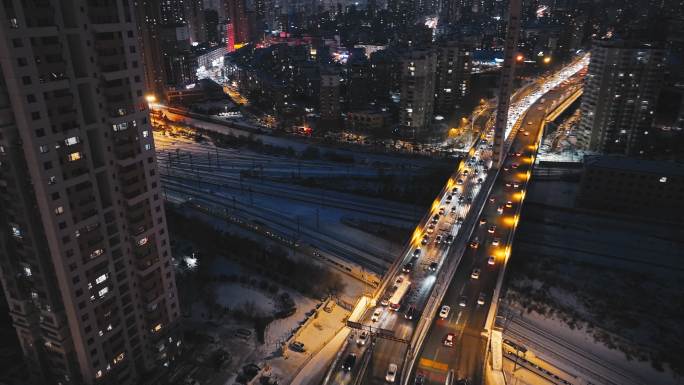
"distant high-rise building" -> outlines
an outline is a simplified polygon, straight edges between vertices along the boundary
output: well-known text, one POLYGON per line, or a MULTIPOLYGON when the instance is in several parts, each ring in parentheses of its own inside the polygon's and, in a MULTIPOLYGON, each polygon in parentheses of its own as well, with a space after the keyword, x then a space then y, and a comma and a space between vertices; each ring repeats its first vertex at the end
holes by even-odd
POLYGON ((357 49, 352 54, 347 63, 347 79, 346 83, 347 89, 347 106, 349 110, 353 110, 368 109, 371 101, 372 95, 369 91, 370 73, 371 69, 370 64, 362 49, 357 49))
POLYGON ((328 70, 324 68, 321 72, 320 77, 319 106, 319 111, 321 120, 334 123, 338 122, 341 116, 340 97, 340 76, 335 70, 328 70))
POLYGON ((504 147, 506 130, 508 125, 508 114, 515 73, 515 56, 517 52, 517 45, 520 32, 521 16, 521 0, 510 0, 508 8, 507 27, 506 37, 504 49, 504 59, 500 77, 500 81, 497 96, 497 107, 495 119, 495 132, 494 137, 493 160, 496 167, 499 167, 503 161, 505 156, 504 147))
POLYGON ((471 62, 471 55, 470 48, 464 44, 456 41, 447 41, 438 43, 436 50, 437 52, 437 66, 435 92, 435 113, 447 117, 452 116, 457 109, 460 102, 468 92, 470 78, 471 62))
POLYGON ((193 43, 205 43, 207 40, 207 35, 206 26, 204 18, 204 9, 203 0, 185 0, 185 13, 190 36, 190 41, 193 43))
POLYGON ((142 63, 145 74, 145 84, 146 92, 153 95, 157 98, 162 99, 165 94, 165 89, 167 82, 167 77, 164 69, 160 35, 162 26, 160 0, 141 0, 136 3, 136 7, 135 11, 139 45, 141 49, 142 63))
POLYGON ((219 32, 219 19, 218 12, 213 9, 204 9, 204 19, 206 34, 207 42, 214 44, 219 44, 221 40, 219 32))
POLYGON ((414 137, 420 134, 430 126, 433 116, 434 105, 436 62, 435 50, 422 48, 408 50, 401 59, 401 86, 400 109, 400 125, 405 132, 414 137))
POLYGON ((0 6, 0 137, 0 274, 14 326, 33 377, 24 383, 49 384, 136 384, 170 363, 180 343, 175 333, 179 310, 172 260, 147 104, 133 2, 112 1, 6 0, 0 6))
POLYGON ((588 73, 586 77, 581 105, 582 116, 580 126, 586 132, 590 132, 589 149, 596 152, 610 154, 647 155, 644 137, 648 135, 651 128, 658 95, 662 86, 664 67, 665 51, 650 44, 633 41, 614 40, 610 41, 593 41, 592 53, 588 73))
POLYGON ((246 4, 245 0, 224 0, 225 13, 226 17, 230 19, 230 21, 233 25, 234 40, 236 44, 243 44, 249 42, 250 36, 250 32, 246 10, 246 4))
POLYGON ((161 23, 165 25, 184 24, 187 22, 186 16, 185 12, 186 12, 185 2, 191 0, 155 0, 159 3, 161 18, 161 23))

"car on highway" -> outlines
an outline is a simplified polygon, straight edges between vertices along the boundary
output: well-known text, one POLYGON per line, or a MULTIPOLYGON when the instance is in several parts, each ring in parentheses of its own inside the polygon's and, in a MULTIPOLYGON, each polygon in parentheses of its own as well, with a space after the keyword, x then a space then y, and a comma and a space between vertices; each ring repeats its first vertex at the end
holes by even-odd
POLYGON ((454 333, 448 333, 443 340, 443 345, 449 347, 453 347, 454 345, 455 337, 454 333))
POLYGON ((481 225, 485 225, 487 223, 487 219, 486 218, 482 218, 479 220, 479 224, 481 225))
POLYGON ((377 308, 374 312, 371 318, 372 323, 373 322, 377 322, 379 319, 382 313, 382 309, 381 308, 377 308))
POLYGON ((345 359, 342 366, 343 370, 348 372, 352 370, 353 367, 356 362, 357 357, 355 353, 350 353, 345 359))
POLYGON ((437 262, 433 262, 429 265, 428 269, 433 272, 437 270, 438 264, 437 262))
POLYGON ((524 132, 523 135, 525 136, 529 136, 529 132, 524 132))
POLYGON ((424 385, 425 381, 425 375, 421 374, 423 373, 417 373, 414 381, 414 385, 424 385))
POLYGON ((467 196, 466 202, 467 204, 471 204, 473 201, 473 199, 470 195, 468 198, 467 196))
POLYGON ((396 285, 397 283, 397 285, 402 283, 404 279, 405 278, 401 275, 400 275, 396 278, 395 283, 396 285))
POLYGON ((434 224, 432 224, 428 225, 428 226, 427 230, 426 230, 428 234, 432 234, 430 233, 434 232, 435 226, 434 224))
POLYGON ((447 204, 450 204, 452 200, 452 196, 450 195, 448 195, 445 200, 446 205, 447 204))
POLYGON ((462 224, 464 222, 464 218, 462 217, 458 217, 456 223, 458 224, 462 224))
POLYGON ((452 190, 452 194, 456 194, 458 191, 458 187, 453 187, 452 190))
POLYGON ((481 306, 485 304, 486 300, 486 296, 485 293, 481 292, 478 297, 477 302, 477 304, 481 306))
POLYGON ((435 238, 435 244, 439 244, 438 245, 442 243, 442 235, 437 235, 435 238))
POLYGON ((421 250, 419 247, 415 249, 413 253, 414 256, 419 256, 421 254, 421 250))
POLYGON ((440 310, 439 315, 439 317, 443 319, 447 318, 450 312, 450 307, 447 305, 443 305, 440 310))
POLYGON ((510 188, 512 186, 511 182, 506 182, 505 185, 506 188, 510 188))
POLYGON ((415 305, 410 305, 406 311, 404 315, 406 319, 412 320, 414 318, 416 311, 415 305))
POLYGON ((422 238, 421 243, 423 246, 428 244, 429 242, 429 237, 426 233, 422 238))
POLYGON ((369 334, 367 331, 362 331, 362 332, 359 336, 356 342, 357 342, 357 344, 361 346, 365 345, 368 340, 369 334))
POLYGON ((470 276, 473 279, 479 279, 480 275, 480 270, 479 268, 475 268, 472 272, 470 276))
POLYGON ((460 179, 457 179, 456 183, 459 185, 463 185, 464 182, 463 179, 459 178, 460 179))
POLYGON ((449 243, 453 242, 454 238, 454 236, 450 234, 446 237, 446 241, 444 242, 449 243))
POLYGON ((500 243, 500 238, 494 238, 491 243, 493 247, 494 246, 498 246, 500 243))
POLYGON ((466 198, 465 197, 464 195, 460 195, 458 199, 459 204, 460 203, 464 202, 466 198))
POLYGON ((491 254, 488 258, 488 265, 492 266, 495 265, 495 257, 492 255, 491 254))
POLYGON ((511 166, 512 169, 517 169, 519 166, 519 164, 517 163, 513 163, 511 166))
POLYGON ((490 197, 488 201, 490 202, 488 203, 492 203, 492 204, 496 202, 494 201, 496 201, 494 197, 490 197))
POLYGON ((468 175, 469 173, 469 172, 466 168, 462 173, 462 174, 464 177, 468 175))
POLYGON ((518 189, 520 187, 520 183, 516 182, 513 183, 513 188, 518 189))
POLYGON ((531 125, 534 123, 532 121, 528 121, 527 124, 527 125, 531 125))
POLYGON ((469 246, 472 248, 477 249, 479 246, 479 240, 477 238, 472 241, 471 241, 469 246))
POLYGON ((446 208, 445 207, 441 207, 439 210, 439 215, 444 215, 446 210, 446 208))
POLYGON ((497 207, 497 212, 498 214, 502 214, 504 209, 504 207, 505 206, 501 205, 497 207))
POLYGON ((483 179, 482 178, 478 178, 477 181, 478 185, 479 184, 483 183, 483 179))
POLYGON ((467 297, 463 296, 461 296, 458 303, 460 307, 466 307, 467 305, 467 297))
POLYGON ((390 297, 389 295, 385 295, 387 296, 383 297, 380 303, 381 305, 386 307, 387 306, 389 305, 389 301, 390 297))
POLYGON ((505 205, 507 209, 508 208, 512 208, 513 203, 511 202, 513 201, 508 200, 510 201, 507 201, 505 205))
POLYGON ((293 341, 289 346, 291 350, 298 352, 304 352, 306 351, 305 347, 303 343, 299 341, 293 341))
POLYGON ((412 270, 413 266, 413 263, 411 262, 407 262, 409 263, 406 263, 402 269, 402 270, 404 273, 408 273, 412 270))
POLYGON ((450 213, 455 213, 457 209, 457 208, 456 206, 452 206, 450 211, 452 212, 450 213))
POLYGON ((393 383, 394 383, 396 379, 396 375, 398 368, 397 364, 393 363, 388 364, 388 370, 387 370, 385 378, 386 382, 393 383))
POLYGON ((493 234, 494 234, 494 233, 496 229, 496 225, 491 225, 488 229, 488 233, 493 234))

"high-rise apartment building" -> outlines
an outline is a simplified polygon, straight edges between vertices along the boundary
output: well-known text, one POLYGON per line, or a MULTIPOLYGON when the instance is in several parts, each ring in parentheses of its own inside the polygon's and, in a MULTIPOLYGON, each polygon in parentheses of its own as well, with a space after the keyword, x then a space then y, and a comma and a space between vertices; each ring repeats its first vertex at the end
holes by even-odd
POLYGON ((510 0, 508 6, 507 29, 504 50, 504 59, 500 76, 500 81, 497 96, 497 108, 495 118, 495 127, 493 157, 493 163, 497 168, 501 165, 505 157, 504 145, 505 143, 505 135, 508 124, 508 114, 510 105, 510 101, 515 74, 515 56, 517 52, 517 45, 520 32, 521 18, 521 0, 510 0))
POLYGON ((334 126, 340 118, 341 114, 340 97, 340 76, 336 71, 323 68, 320 75, 319 107, 320 117, 325 122, 334 126))
POLYGON ((436 55, 434 49, 412 49, 405 53, 401 60, 401 85, 400 108, 400 125, 405 132, 414 137, 427 129, 432 121, 434 106, 436 62, 436 55))
POLYGON ((435 113, 447 117, 452 116, 457 109, 459 104, 468 92, 470 78, 471 64, 471 52, 468 46, 462 43, 455 41, 440 42, 437 46, 437 65, 435 93, 435 113))
POLYGON ((185 12, 186 12, 185 2, 190 0, 156 0, 159 4, 160 8, 162 24, 166 25, 185 24, 187 20, 185 12))
POLYGON ((662 86, 664 69, 665 51, 650 44, 633 41, 614 40, 610 41, 597 41, 593 41, 592 54, 585 82, 581 105, 582 116, 580 126, 585 132, 590 133, 589 149, 599 153, 632 155, 639 156, 647 155, 646 140, 651 128, 658 95, 662 86))
POLYGON ((16 331, 33 378, 25 383, 50 384, 135 384, 171 362, 180 343, 174 332, 179 309, 148 111, 133 2, 70 0, 5 0, 0 6, 0 187, 0 275, 16 331))
POLYGON ((233 26, 234 40, 236 44, 243 44, 249 42, 250 36, 250 28, 246 12, 246 4, 245 0, 224 0, 225 14, 230 20, 233 26))
POLYGON ((167 82, 163 56, 161 48, 161 35, 162 21, 160 0, 141 0, 136 3, 136 16, 138 33, 138 37, 143 68, 145 73, 145 91, 159 99, 163 99, 167 82))

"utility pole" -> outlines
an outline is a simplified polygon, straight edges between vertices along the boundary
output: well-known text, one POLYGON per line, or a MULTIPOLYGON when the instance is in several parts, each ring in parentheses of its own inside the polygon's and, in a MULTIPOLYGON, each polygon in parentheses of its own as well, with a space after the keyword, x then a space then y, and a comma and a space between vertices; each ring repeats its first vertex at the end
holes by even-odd
POLYGON ((517 50, 518 36, 520 31, 521 5, 521 0, 509 0, 507 31, 505 45, 503 67, 501 73, 498 95, 497 107, 495 125, 493 157, 493 167, 501 167, 505 157, 504 150, 505 134, 508 121, 508 113, 515 71, 515 63, 517 50))

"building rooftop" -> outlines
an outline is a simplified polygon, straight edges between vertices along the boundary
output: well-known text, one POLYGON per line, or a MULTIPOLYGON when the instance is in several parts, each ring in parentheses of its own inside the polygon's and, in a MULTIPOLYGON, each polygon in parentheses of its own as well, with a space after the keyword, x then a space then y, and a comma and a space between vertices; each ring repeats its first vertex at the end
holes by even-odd
POLYGON ((663 161, 645 160, 616 155, 588 155, 584 157, 585 167, 596 167, 601 168, 635 172, 672 176, 680 176, 684 177, 684 164, 670 161, 663 161))

